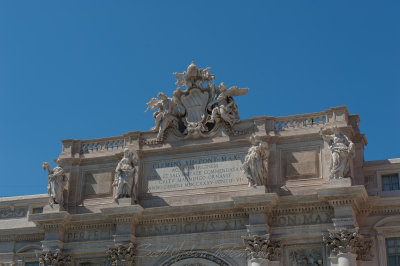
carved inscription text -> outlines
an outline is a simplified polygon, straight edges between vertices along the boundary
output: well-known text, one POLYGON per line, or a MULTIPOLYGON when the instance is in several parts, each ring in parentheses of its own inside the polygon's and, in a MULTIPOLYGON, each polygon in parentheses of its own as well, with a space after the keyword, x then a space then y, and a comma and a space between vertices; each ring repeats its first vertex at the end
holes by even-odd
POLYGON ((230 154, 226 155, 217 155, 206 157, 201 157, 163 161, 144 163, 144 175, 147 182, 147 190, 149 193, 154 192, 161 192, 168 191, 192 189, 210 187, 226 186, 231 185, 246 184, 247 181, 242 172, 242 163, 246 154, 230 154))
POLYGON ((114 234, 114 230, 109 228, 103 228, 105 229, 93 230, 89 230, 70 232, 67 235, 67 240, 68 242, 89 241, 103 240, 107 240, 111 239, 113 234, 114 234))
POLYGON ((302 214, 284 215, 276 216, 271 218, 270 221, 271 225, 276 226, 294 226, 298 225, 317 224, 330 223, 332 222, 331 218, 333 217, 333 213, 325 212, 322 212, 318 213, 306 213, 302 214))
POLYGON ((234 220, 212 221, 197 222, 191 223, 169 224, 140 225, 138 226, 137 230, 137 236, 145 236, 166 235, 177 234, 194 233, 205 232, 224 231, 245 229, 248 223, 247 219, 232 219, 234 220))

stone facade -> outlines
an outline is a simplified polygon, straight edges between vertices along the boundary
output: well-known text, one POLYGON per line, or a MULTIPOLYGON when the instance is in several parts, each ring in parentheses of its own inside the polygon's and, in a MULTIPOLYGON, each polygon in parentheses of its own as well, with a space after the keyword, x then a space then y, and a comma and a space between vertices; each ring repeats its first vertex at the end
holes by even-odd
POLYGON ((216 86, 209 68, 200 69, 192 63, 186 72, 176 74, 178 88, 169 97, 163 92, 146 104, 148 109, 154 111, 155 127, 148 132, 130 132, 118 137, 87 140, 64 140, 57 167, 52 170, 49 163, 42 164, 48 172, 49 194, 0 199, 0 265, 222 265, 238 266, 249 265, 388 265, 387 240, 400 237, 400 192, 394 178, 400 174, 400 159, 364 162, 364 147, 368 142, 359 129, 359 115, 349 115, 346 107, 336 107, 321 112, 283 117, 269 117, 263 116, 241 121, 234 97, 245 97, 249 90, 233 87, 227 89, 224 83, 216 86))

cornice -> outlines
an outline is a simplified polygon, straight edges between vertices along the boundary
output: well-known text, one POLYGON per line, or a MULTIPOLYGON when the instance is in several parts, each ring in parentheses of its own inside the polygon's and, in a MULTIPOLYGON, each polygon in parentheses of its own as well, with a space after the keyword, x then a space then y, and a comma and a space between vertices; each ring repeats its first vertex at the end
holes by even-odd
POLYGON ((96 229, 107 228, 111 228, 115 226, 114 223, 113 223, 107 222, 109 223, 101 223, 87 224, 75 223, 66 225, 65 228, 67 230, 87 230, 96 229))
POLYGON ((325 212, 329 212, 333 210, 332 206, 325 202, 317 202, 319 203, 302 204, 300 207, 299 205, 295 206, 294 205, 284 206, 279 205, 276 207, 272 209, 272 215, 274 216, 287 215, 295 214, 310 213, 325 212))
POLYGON ((4 235, 0 235, 0 242, 22 241, 39 241, 44 239, 44 233, 35 233, 33 234, 16 234, 4 235))
POLYGON ((248 213, 253 213, 268 212, 277 204, 278 198, 277 194, 275 193, 262 193, 264 194, 249 195, 233 197, 232 198, 234 202, 235 207, 239 208, 247 212, 248 213))
POLYGON ((362 205, 368 200, 368 195, 366 191, 364 186, 358 185, 359 186, 343 187, 336 187, 321 189, 317 190, 318 198, 321 200, 328 202, 331 206, 335 207, 344 206, 352 206, 356 211, 360 210, 362 205))
POLYGON ((246 212, 231 212, 229 213, 216 213, 204 215, 193 215, 187 216, 167 217, 163 218, 149 217, 144 218, 138 222, 140 225, 155 224, 171 223, 188 222, 195 222, 210 221, 230 219, 247 218, 248 216, 246 212))

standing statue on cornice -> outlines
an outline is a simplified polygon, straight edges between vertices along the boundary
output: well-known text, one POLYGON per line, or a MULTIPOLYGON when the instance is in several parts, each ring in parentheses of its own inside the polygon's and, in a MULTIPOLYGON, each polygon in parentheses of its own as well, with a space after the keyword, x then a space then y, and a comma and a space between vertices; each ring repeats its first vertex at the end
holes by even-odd
POLYGON ((267 173, 268 169, 267 163, 269 153, 266 143, 258 140, 257 141, 255 137, 251 137, 251 141, 252 145, 249 149, 247 154, 244 160, 243 167, 244 174, 247 178, 249 183, 249 187, 252 186, 261 186, 266 184, 267 173))
POLYGON ((114 191, 113 196, 115 200, 126 197, 127 198, 132 198, 136 201, 135 184, 135 175, 136 171, 135 167, 135 163, 137 163, 137 159, 129 149, 125 148, 123 158, 119 162, 117 166, 115 171, 115 175, 113 185, 114 191))
POLYGON ((323 139, 329 143, 329 148, 331 152, 330 178, 336 179, 344 178, 346 173, 348 172, 349 168, 350 159, 354 157, 355 153, 355 149, 354 144, 345 134, 339 133, 336 127, 333 130, 333 134, 329 135, 323 132, 323 130, 320 131, 320 135, 324 138, 323 139))
POLYGON ((215 101, 211 104, 212 108, 212 112, 209 121, 213 122, 220 118, 227 123, 232 127, 235 123, 239 122, 240 118, 238 112, 238 108, 234 100, 233 96, 242 96, 248 94, 248 88, 239 88, 235 86, 230 88, 227 91, 225 83, 222 82, 217 88, 215 85, 213 86, 216 87, 216 94, 215 101))
POLYGON ((160 92, 158 95, 159 99, 153 97, 150 102, 147 103, 147 110, 158 110, 152 115, 155 119, 156 125, 150 130, 154 131, 158 131, 157 137, 158 141, 162 139, 165 131, 172 122, 177 119, 177 117, 179 114, 177 106, 173 98, 172 99, 166 96, 164 93, 160 92))
POLYGON ((43 162, 42 164, 44 171, 48 170, 48 192, 50 205, 57 204, 63 205, 63 191, 66 184, 68 180, 63 169, 60 165, 61 162, 59 158, 57 161, 57 166, 53 169, 51 169, 50 164, 47 162, 43 162))

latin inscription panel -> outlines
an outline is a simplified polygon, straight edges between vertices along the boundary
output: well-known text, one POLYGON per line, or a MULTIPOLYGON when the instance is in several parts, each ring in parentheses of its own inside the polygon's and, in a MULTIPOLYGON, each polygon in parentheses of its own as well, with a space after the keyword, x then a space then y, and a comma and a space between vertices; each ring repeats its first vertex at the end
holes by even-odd
POLYGON ((277 227, 292 226, 302 225, 317 224, 332 223, 333 212, 320 212, 318 213, 307 213, 301 214, 285 215, 275 216, 271 218, 270 219, 270 224, 277 227))
POLYGON ((144 163, 144 177, 147 182, 147 193, 160 192, 203 188, 210 187, 228 186, 232 185, 247 184, 247 180, 244 175, 242 169, 242 165, 244 160, 245 154, 222 154, 220 155, 215 155, 199 157, 194 157, 182 158, 171 160, 147 162, 144 163))
POLYGON ((218 231, 237 230, 246 229, 246 225, 248 224, 248 219, 243 218, 241 219, 226 220, 216 221, 206 221, 190 223, 166 224, 140 225, 136 228, 136 235, 140 237, 144 237, 162 235, 185 234, 189 233, 212 232, 218 231))
POLYGON ((110 228, 104 228, 106 229, 93 230, 73 231, 69 232, 67 235, 67 241, 69 242, 90 241, 104 240, 108 240, 112 239, 112 235, 115 234, 115 230, 110 228))

